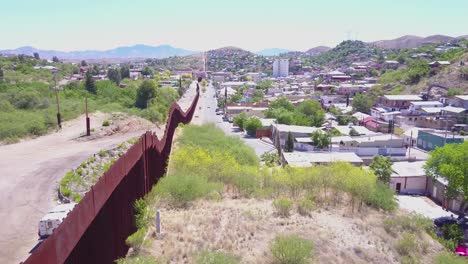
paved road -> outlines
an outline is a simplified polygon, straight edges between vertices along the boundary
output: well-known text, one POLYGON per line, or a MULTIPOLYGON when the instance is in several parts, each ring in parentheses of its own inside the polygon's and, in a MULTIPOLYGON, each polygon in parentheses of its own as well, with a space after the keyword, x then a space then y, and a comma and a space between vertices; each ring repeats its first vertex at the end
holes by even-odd
MULTIPOLYGON (((29 252, 38 242, 37 230, 39 219, 57 203, 53 200, 56 195, 55 187, 67 171, 76 167, 90 156, 102 149, 112 148, 124 141, 144 133, 144 131, 137 131, 125 134, 118 134, 89 141, 79 141, 73 140, 83 131, 84 118, 74 120, 64 123, 63 129, 59 132, 11 145, 0 146, 0 218, 2 222, 0 226, 0 263, 18 263, 27 258, 29 252)), ((179 101, 183 109, 187 108, 193 99, 194 89, 190 89, 184 97, 179 101)), ((91 123, 93 127, 102 125, 102 120, 91 119, 91 123)), ((153 129, 159 136, 164 132, 163 128, 153 129)))
POLYGON ((426 196, 415 196, 397 195, 396 197, 398 201, 399 207, 404 210, 410 212, 414 212, 425 216, 429 218, 433 219, 444 216, 449 216, 453 213, 443 210, 440 206, 436 204, 426 196))
POLYGON ((217 100, 214 98, 215 92, 215 87, 209 85, 206 92, 202 94, 201 100, 199 105, 201 108, 196 113, 196 114, 200 120, 200 123, 214 123, 218 127, 224 131, 228 135, 232 135, 240 137, 247 145, 254 149, 256 154, 260 157, 263 153, 267 152, 276 151, 276 150, 272 145, 265 142, 256 138, 247 136, 236 127, 233 127, 232 123, 227 122, 223 121, 221 115, 216 115, 217 100))

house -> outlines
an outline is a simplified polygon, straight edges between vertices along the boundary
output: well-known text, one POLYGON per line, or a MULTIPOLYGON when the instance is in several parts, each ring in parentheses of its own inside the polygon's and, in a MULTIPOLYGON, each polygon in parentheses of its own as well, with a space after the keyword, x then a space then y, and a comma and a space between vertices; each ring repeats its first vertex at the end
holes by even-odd
POLYGON ((348 162, 356 166, 359 166, 363 164, 363 160, 355 154, 351 152, 296 152, 282 152, 282 165, 284 166, 288 165, 292 167, 308 167, 314 165, 325 164, 329 164, 333 162, 348 162))
POLYGON ((424 168, 425 161, 415 161, 413 162, 404 161, 400 162, 394 162, 392 166, 393 173, 391 175, 389 186, 392 189, 397 193, 410 194, 425 194, 427 190, 428 183, 430 180, 426 175, 424 168))
POLYGON ((311 134, 316 131, 322 131, 322 128, 303 126, 290 125, 278 124, 272 124, 272 138, 275 146, 284 146, 285 143, 289 132, 291 132, 293 138, 302 138, 311 137, 311 134))
POLYGON ((455 212, 460 210, 461 202, 462 204, 462 199, 460 198, 451 199, 446 197, 446 193, 448 184, 447 180, 441 177, 436 177, 432 179, 429 179, 426 191, 433 200, 437 203, 442 205, 442 207, 455 212))
POLYGON ((364 113, 358 112, 355 113, 351 115, 356 118, 359 121, 361 121, 368 117, 370 117, 370 115, 364 113))
POLYGON ((399 66, 399 62, 394 60, 387 60, 383 63, 383 67, 389 69, 397 69, 399 66))
POLYGON ((399 111, 403 109, 408 109, 410 105, 411 102, 419 101, 423 101, 423 100, 420 96, 414 95, 383 95, 378 98, 377 104, 381 107, 387 108, 388 110, 393 111, 399 111))
POLYGON ((450 65, 450 62, 448 61, 433 61, 429 63, 429 66, 432 68, 434 68, 442 66, 446 66, 450 65))
POLYGON ((433 150, 437 147, 445 146, 445 144, 456 143, 463 143, 468 137, 468 136, 462 136, 456 135, 450 131, 434 130, 421 130, 418 132, 417 143, 417 147, 424 150, 429 151, 433 150))
POLYGON ((443 103, 442 103, 438 101, 417 101, 415 102, 410 102, 410 104, 408 108, 409 113, 407 114, 421 114, 425 112, 420 110, 423 108, 430 108, 428 109, 435 108, 441 108, 444 106, 443 103))
POLYGON ((365 127, 370 130, 376 132, 387 132, 388 130, 388 123, 386 123, 382 121, 380 121, 376 118, 372 116, 370 116, 365 118, 359 122, 360 125, 365 127))
POLYGON ((250 116, 255 116, 259 118, 263 118, 264 117, 264 113, 268 108, 267 104, 263 103, 241 103, 237 104, 228 104, 226 107, 226 115, 228 118, 230 120, 237 115, 244 112, 245 113, 250 116))
POLYGON ((272 125, 276 123, 276 119, 268 119, 260 118, 260 120, 262 124, 262 128, 256 131, 256 138, 269 137, 273 136, 272 135, 272 125))
POLYGON ((406 156, 406 149, 403 144, 403 139, 397 136, 389 134, 375 134, 366 136, 354 137, 341 136, 334 139, 336 137, 332 137, 332 151, 347 152, 353 152, 359 156, 373 156, 377 155, 392 156, 406 156))
POLYGON ((403 137, 404 145, 407 146, 413 147, 416 146, 418 134, 421 128, 414 127, 410 129, 409 129, 404 132, 403 137))
POLYGON ((467 109, 468 109, 468 95, 457 95, 459 96, 455 96, 451 101, 453 105, 453 106, 462 108, 467 109))
POLYGON ((362 126, 348 126, 344 125, 346 126, 334 126, 333 128, 337 130, 343 135, 350 135, 350 131, 354 129, 357 133, 359 136, 368 135, 374 135, 375 133, 375 132, 368 130, 366 127, 362 126))

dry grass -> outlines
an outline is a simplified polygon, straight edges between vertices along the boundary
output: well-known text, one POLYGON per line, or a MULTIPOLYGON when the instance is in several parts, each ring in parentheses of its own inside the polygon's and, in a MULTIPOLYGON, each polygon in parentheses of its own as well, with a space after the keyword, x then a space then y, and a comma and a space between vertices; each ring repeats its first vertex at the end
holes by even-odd
MULTIPOLYGON (((322 208, 313 210, 309 216, 301 216, 295 207, 289 218, 283 218, 276 216, 271 200, 245 199, 224 198, 221 202, 208 201, 204 200, 194 203, 191 208, 183 210, 168 209, 162 208, 162 227, 164 235, 158 237, 151 231, 154 238, 150 246, 143 249, 143 254, 151 255, 168 263, 194 263, 197 255, 204 250, 229 252, 242 257, 241 263, 274 263, 274 259, 270 251, 270 245, 277 234, 297 234, 314 242, 315 254, 313 259, 317 263, 399 263, 401 259, 394 246, 399 237, 388 234, 383 227, 383 220, 389 216, 365 207, 362 212, 351 215, 349 207, 335 207, 329 210, 322 208)), ((431 240, 427 245, 427 249, 421 259, 422 263, 430 263, 436 253, 441 251, 440 245, 431 240)))

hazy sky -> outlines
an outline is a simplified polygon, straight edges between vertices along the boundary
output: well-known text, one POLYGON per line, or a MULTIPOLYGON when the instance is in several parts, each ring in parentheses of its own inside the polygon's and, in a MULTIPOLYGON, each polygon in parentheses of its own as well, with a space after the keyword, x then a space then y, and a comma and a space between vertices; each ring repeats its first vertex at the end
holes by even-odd
POLYGON ((6 49, 29 45, 43 49, 71 50, 94 49, 104 50, 124 45, 145 44, 152 45, 169 44, 177 47, 194 50, 205 50, 231 45, 255 51, 265 48, 285 48, 295 50, 303 50, 320 45, 334 46, 344 39, 355 38, 365 41, 395 38, 404 35, 416 35, 425 36, 436 34, 456 36, 468 34, 468 0, 229 0, 73 0, 0 0, 1 13, 0 18, 0 49, 6 49))

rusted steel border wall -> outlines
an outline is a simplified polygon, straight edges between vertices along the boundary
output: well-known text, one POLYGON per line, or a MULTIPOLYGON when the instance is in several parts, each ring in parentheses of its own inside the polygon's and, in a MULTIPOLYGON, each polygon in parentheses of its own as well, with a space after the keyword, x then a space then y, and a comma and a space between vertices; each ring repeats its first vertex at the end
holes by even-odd
POLYGON ((147 132, 123 155, 111 167, 99 180, 68 215, 61 225, 30 255, 24 264, 65 263, 114 263, 115 259, 125 256, 128 250, 124 240, 136 230, 133 208, 135 200, 144 196, 165 172, 172 145, 173 136, 179 123, 187 124, 191 121, 199 98, 199 88, 189 109, 185 113, 177 103, 171 107, 167 121, 164 136, 159 140, 155 134, 147 132))

